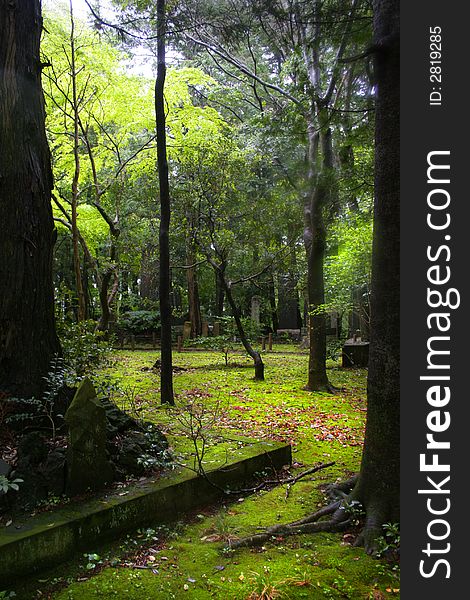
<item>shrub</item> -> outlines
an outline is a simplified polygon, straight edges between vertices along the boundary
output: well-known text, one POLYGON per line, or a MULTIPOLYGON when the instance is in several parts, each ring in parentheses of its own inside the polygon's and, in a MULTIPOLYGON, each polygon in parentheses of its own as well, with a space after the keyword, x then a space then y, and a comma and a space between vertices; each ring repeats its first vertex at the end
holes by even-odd
POLYGON ((119 321, 118 326, 119 329, 135 334, 143 333, 157 329, 160 325, 160 315, 158 311, 138 310, 140 311, 132 311, 124 314, 119 321))
POLYGON ((79 379, 88 374, 99 366, 106 362, 112 349, 111 341, 107 340, 104 332, 96 331, 96 322, 89 320, 76 323, 72 323, 64 321, 59 321, 57 328, 61 341, 63 353, 63 360, 67 367, 76 378, 79 379))

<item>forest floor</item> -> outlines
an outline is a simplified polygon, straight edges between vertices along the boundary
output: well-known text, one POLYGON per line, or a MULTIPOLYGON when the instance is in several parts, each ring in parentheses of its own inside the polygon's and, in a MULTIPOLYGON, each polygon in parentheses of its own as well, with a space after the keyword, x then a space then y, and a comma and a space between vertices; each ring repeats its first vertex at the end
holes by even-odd
MULTIPOLYGON (((266 381, 253 381, 252 361, 240 353, 232 353, 227 367, 220 353, 187 350, 174 354, 174 364, 184 369, 175 373, 174 382, 177 410, 159 405, 159 373, 150 369, 159 356, 157 351, 115 351, 113 364, 104 373, 120 386, 113 399, 135 416, 156 422, 166 434, 180 462, 193 469, 195 465, 195 445, 188 433, 191 423, 184 408, 190 403, 208 429, 204 439, 209 448, 227 450, 227 444, 243 444, 243 438, 286 441, 292 445, 293 457, 292 475, 297 475, 315 465, 334 461, 334 465, 302 479, 291 486, 281 485, 205 508, 172 525, 141 530, 116 543, 90 549, 82 558, 28 584, 27 589, 16 591, 18 599, 49 598, 56 600, 87 600, 109 598, 132 600, 224 598, 228 600, 321 599, 376 600, 399 597, 399 565, 367 556, 362 549, 353 546, 355 533, 305 535, 276 540, 260 548, 231 551, 223 550, 232 540, 258 532, 260 528, 297 519, 315 511, 326 502, 320 486, 350 477, 360 466, 366 411, 366 369, 343 369, 331 361, 328 370, 330 381, 340 390, 336 395, 304 391, 308 357, 294 346, 278 346, 263 355, 266 366, 266 381), (217 422, 216 430, 210 427, 213 421, 217 422)), ((209 450, 204 464, 210 464, 211 454, 209 450)))

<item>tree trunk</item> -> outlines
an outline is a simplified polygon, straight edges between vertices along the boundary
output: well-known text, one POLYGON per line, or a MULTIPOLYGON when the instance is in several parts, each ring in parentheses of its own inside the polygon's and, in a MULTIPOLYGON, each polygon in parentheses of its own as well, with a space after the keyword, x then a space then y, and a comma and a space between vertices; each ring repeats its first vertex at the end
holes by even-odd
POLYGON ((189 320, 191 323, 191 337, 197 337, 201 335, 202 329, 202 321, 200 303, 199 290, 196 266, 192 266, 196 264, 196 255, 194 238, 192 233, 194 225, 192 216, 188 215, 189 226, 187 234, 186 249, 186 262, 188 266, 186 273, 188 295, 189 313, 189 320))
POLYGON ((215 295, 216 299, 215 312, 216 316, 223 316, 224 308, 225 296, 225 292, 223 284, 223 280, 226 268, 226 264, 222 263, 219 269, 214 271, 215 275, 215 295))
POLYGON ((81 270, 81 262, 79 248, 79 235, 77 223, 77 213, 79 192, 78 188, 78 184, 80 173, 80 164, 79 147, 80 143, 79 132, 79 109, 77 89, 77 75, 75 59, 75 24, 73 15, 72 0, 69 5, 71 27, 70 38, 70 46, 71 62, 70 62, 72 86, 72 107, 74 127, 73 138, 74 172, 72 183, 71 212, 72 237, 73 253, 73 260, 78 307, 77 320, 82 321, 87 318, 86 311, 86 303, 81 270))
POLYGON ((141 298, 145 298, 154 301, 158 300, 159 296, 158 288, 159 268, 159 264, 157 250, 152 244, 147 244, 142 248, 141 257, 141 266, 139 276, 140 281, 139 290, 139 294, 141 298))
POLYGON ((52 358, 62 351, 55 331, 52 274, 52 253, 56 235, 52 218, 51 201, 52 179, 49 148, 46 140, 44 102, 41 86, 40 59, 39 48, 42 25, 40 0, 24 0, 15 3, 8 0, 0 0, 0 254, 2 258, 0 262, 0 391, 22 397, 40 394, 52 358))
POLYGON ((324 277, 323 268, 326 245, 326 232, 324 210, 331 200, 333 163, 331 143, 331 130, 327 128, 321 130, 319 136, 312 133, 313 125, 309 124, 309 160, 310 164, 309 183, 309 194, 305 208, 305 222, 304 241, 307 257, 307 289, 309 309, 309 361, 307 391, 327 391, 331 390, 326 371, 326 332, 325 315, 321 308, 324 303, 324 277), (321 173, 315 173, 319 141, 321 142, 323 161, 321 173))
POLYGON ((245 349, 248 354, 254 361, 255 373, 254 379, 262 381, 264 380, 264 365, 260 353, 253 349, 247 337, 242 324, 240 315, 240 311, 233 297, 230 286, 224 277, 222 277, 222 281, 227 299, 232 311, 240 338, 245 349))
POLYGON ((170 288, 171 284, 170 271, 169 238, 170 214, 170 198, 166 141, 164 86, 166 72, 165 49, 165 35, 166 31, 165 12, 165 0, 157 0, 158 37, 157 52, 157 76, 155 86, 155 102, 157 141, 157 150, 160 196, 160 227, 159 232, 160 266, 159 291, 160 301, 161 336, 161 403, 174 405, 172 369, 172 343, 171 320, 172 312, 170 298, 170 288))
POLYGON ((399 0, 374 0, 374 39, 377 49, 375 67, 377 87, 376 107, 375 194, 371 297, 371 333, 368 384, 368 407, 364 449, 359 479, 353 494, 366 508, 366 524, 364 532, 364 541, 368 550, 373 550, 375 538, 382 533, 381 526, 388 521, 397 522, 399 518, 399 428, 400 424, 399 407, 399 334, 400 330, 399 313, 400 300, 399 273, 400 260, 399 243, 400 224, 399 219, 399 149, 400 145, 399 126, 399 0))
POLYGON ((116 270, 117 252, 117 241, 120 234, 120 230, 114 227, 110 230, 111 242, 110 257, 109 259, 111 264, 106 270, 100 278, 100 282, 99 295, 101 314, 98 322, 97 329, 104 332, 108 331, 111 318, 111 305, 117 290, 110 292, 110 284, 113 277, 115 285, 119 282, 116 270))
POLYGON ((276 302, 275 286, 274 277, 272 270, 269 274, 268 286, 268 290, 270 306, 271 310, 272 328, 274 333, 276 333, 279 327, 279 321, 276 302))

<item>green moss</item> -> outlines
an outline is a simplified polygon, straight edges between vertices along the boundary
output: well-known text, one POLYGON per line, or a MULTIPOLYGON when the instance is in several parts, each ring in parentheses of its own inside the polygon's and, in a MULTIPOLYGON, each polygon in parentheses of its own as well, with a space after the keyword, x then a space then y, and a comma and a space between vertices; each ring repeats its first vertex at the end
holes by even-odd
MULTIPOLYGON (((325 500, 319 488, 320 484, 347 477, 359 469, 366 412, 366 370, 342 369, 331 362, 328 371, 331 382, 341 390, 336 395, 304 391, 308 358, 305 352, 296 352, 294 346, 276 347, 274 352, 264 354, 266 382, 254 382, 252 361, 241 354, 231 355, 229 367, 224 367, 222 354, 187 351, 174 355, 174 364, 188 369, 173 378, 177 405, 181 407, 192 401, 200 401, 209 408, 219 405, 225 407, 206 461, 223 461, 228 453, 235 453, 244 436, 290 441, 293 445, 293 459, 299 463, 294 472, 298 472, 318 462, 336 461, 334 466, 299 481, 289 490, 282 486, 242 499, 238 497, 212 514, 206 511, 176 531, 165 541, 141 546, 138 538, 130 541, 130 549, 111 548, 109 556, 127 554, 127 559, 118 558, 121 564, 136 562, 145 569, 107 567, 98 574, 80 573, 81 578, 88 577, 87 581, 77 581, 53 596, 54 600, 116 598, 147 600, 179 598, 203 600, 207 598, 248 599, 252 592, 273 589, 280 591, 279 598, 300 599, 349 598, 353 600, 399 596, 399 576, 391 566, 368 557, 363 551, 343 542, 342 535, 300 536, 277 541, 260 550, 242 550, 226 554, 223 549, 230 537, 254 533, 258 528, 299 518, 317 509, 325 500), (222 445, 218 436, 230 439, 222 445)), ((170 409, 160 406, 158 374, 140 369, 152 366, 159 354, 151 351, 118 351, 112 375, 128 386, 135 386, 135 398, 130 408, 138 408, 138 414, 159 424, 168 434, 172 444, 185 463, 192 464, 194 447, 178 426, 170 409)))
POLYGON ((220 551, 220 545, 201 542, 199 536, 206 532, 208 524, 218 518, 214 517, 206 522, 184 529, 181 541, 177 540, 154 555, 155 560, 147 563, 148 569, 109 568, 85 582, 77 583, 55 596, 56 600, 89 600, 115 596, 122 598, 147 600, 177 598, 200 600, 207 598, 222 598, 241 600, 249 598, 251 593, 271 588, 283 593, 282 597, 291 599, 310 598, 349 598, 353 600, 364 598, 377 587, 381 589, 397 589, 397 578, 385 569, 378 569, 384 565, 364 555, 362 550, 339 545, 337 536, 318 535, 312 543, 311 537, 303 536, 280 545, 268 547, 262 551, 243 551, 231 556, 224 556, 220 551))

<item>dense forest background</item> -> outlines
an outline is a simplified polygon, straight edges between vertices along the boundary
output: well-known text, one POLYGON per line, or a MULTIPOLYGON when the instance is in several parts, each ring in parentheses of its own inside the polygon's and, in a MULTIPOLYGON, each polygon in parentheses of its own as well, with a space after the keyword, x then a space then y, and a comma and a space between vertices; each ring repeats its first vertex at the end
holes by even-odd
MULTIPOLYGON (((371 20, 366 5, 351 17, 336 5, 321 7, 331 26, 316 32, 314 43, 322 60, 320 82, 309 82, 306 61, 312 48, 303 47, 306 26, 282 5, 245 7, 236 14, 223 4, 175 9, 173 31, 167 32, 170 55, 165 85, 165 101, 169 174, 172 205, 172 224, 170 232, 171 298, 173 325, 191 322, 191 337, 201 336, 203 319, 209 323, 233 313, 223 282, 227 282, 242 317, 251 318, 253 297, 258 299, 262 331, 297 330, 297 336, 306 335, 309 316, 308 265, 310 192, 320 177, 325 191, 320 212, 323 247, 315 252, 325 258, 325 292, 315 299, 313 317, 328 314, 328 334, 342 340, 360 328, 367 339, 368 286, 370 279, 373 172, 373 84, 362 61, 341 62, 346 52, 343 29, 348 29, 347 55, 356 54, 370 35, 371 20), (316 113, 324 118, 323 131, 310 122, 316 113), (208 10, 212 10, 210 27, 198 28, 208 10), (352 310, 363 310, 362 319, 350 319, 352 310), (324 107, 316 106, 322 93, 329 94, 324 107), (195 20, 179 32, 185 19, 195 20)), ((61 321, 97 320, 102 331, 128 328, 139 334, 159 327, 158 171, 155 167, 154 80, 136 76, 126 67, 132 48, 122 43, 117 32, 96 21, 93 27, 64 11, 46 13, 43 53, 48 137, 52 153, 55 185, 53 207, 58 236, 54 257, 54 283, 59 297, 58 316, 61 321)), ((137 20, 148 31, 133 30, 140 53, 154 40, 149 30, 154 16, 150 7, 137 20)))

